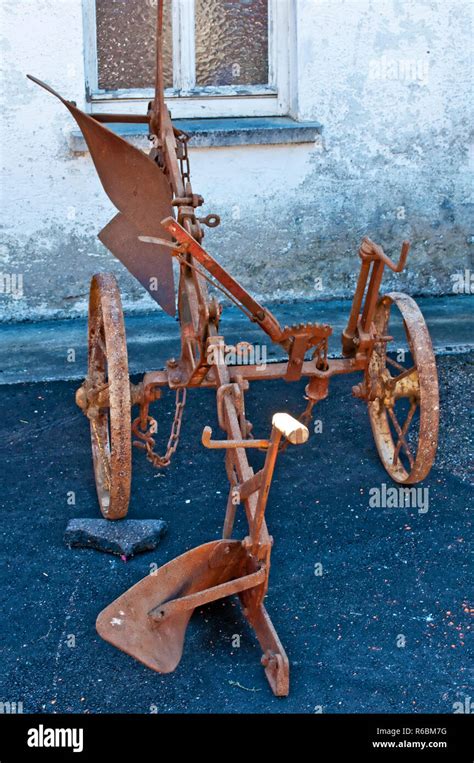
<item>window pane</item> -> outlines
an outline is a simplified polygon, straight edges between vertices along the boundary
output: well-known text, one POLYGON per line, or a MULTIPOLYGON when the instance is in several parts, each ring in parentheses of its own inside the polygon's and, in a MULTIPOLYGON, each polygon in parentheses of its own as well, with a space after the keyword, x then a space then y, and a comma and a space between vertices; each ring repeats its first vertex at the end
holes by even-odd
MULTIPOLYGON (((155 69, 155 49, 157 0, 96 0, 97 16, 98 78, 100 89, 108 90, 122 88, 143 88, 154 87, 155 69)), ((173 87, 172 60, 171 0, 165 0, 164 5, 163 32, 163 58, 165 87, 173 87)))
POLYGON ((268 80, 268 0, 195 0, 196 82, 198 86, 244 85, 267 84, 268 80))

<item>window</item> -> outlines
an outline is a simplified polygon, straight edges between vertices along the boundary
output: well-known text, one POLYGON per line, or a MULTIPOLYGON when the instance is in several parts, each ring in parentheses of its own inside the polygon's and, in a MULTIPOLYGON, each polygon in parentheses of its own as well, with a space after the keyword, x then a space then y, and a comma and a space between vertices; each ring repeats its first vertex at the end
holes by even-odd
MULTIPOLYGON (((293 0, 164 0, 163 52, 166 98, 174 118, 242 116, 269 116, 286 114, 289 110, 290 23, 293 0)), ((107 111, 141 113, 154 92, 156 0, 85 0, 86 58, 87 91, 94 112, 107 111)))

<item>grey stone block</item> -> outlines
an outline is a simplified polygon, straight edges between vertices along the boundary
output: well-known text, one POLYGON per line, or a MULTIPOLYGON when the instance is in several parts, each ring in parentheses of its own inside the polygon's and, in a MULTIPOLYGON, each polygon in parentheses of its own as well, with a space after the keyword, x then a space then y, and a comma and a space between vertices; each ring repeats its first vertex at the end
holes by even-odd
POLYGON ((64 539, 69 547, 89 548, 130 558, 139 553, 155 549, 167 530, 167 523, 160 519, 154 520, 141 520, 125 519, 113 521, 104 519, 79 518, 70 520, 66 529, 64 539))

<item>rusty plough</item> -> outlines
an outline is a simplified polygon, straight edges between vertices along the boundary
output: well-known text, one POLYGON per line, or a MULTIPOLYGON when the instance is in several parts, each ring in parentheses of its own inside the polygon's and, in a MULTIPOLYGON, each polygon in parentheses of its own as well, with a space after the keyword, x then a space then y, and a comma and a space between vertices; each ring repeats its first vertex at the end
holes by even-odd
POLYGON ((178 444, 187 389, 200 387, 216 389, 218 421, 227 439, 214 440, 209 426, 202 433, 203 446, 224 450, 229 489, 222 539, 210 541, 174 559, 132 587, 100 613, 96 627, 103 638, 158 672, 172 672, 180 662, 187 625, 195 607, 238 593, 244 616, 253 628, 263 651, 262 663, 274 694, 284 697, 289 691, 289 662, 264 605, 269 579, 272 540, 265 521, 265 510, 277 456, 288 443, 295 445, 306 442, 314 404, 326 397, 332 376, 358 371, 364 374, 362 383, 354 387, 354 394, 366 401, 375 442, 384 467, 395 481, 408 484, 423 480, 431 468, 437 445, 438 417, 438 390, 436 365, 426 324, 414 300, 401 293, 379 294, 384 268, 400 273, 405 266, 410 245, 404 241, 398 263, 393 263, 380 247, 366 237, 359 248, 360 273, 347 326, 342 336, 342 358, 328 358, 329 324, 300 324, 282 328, 273 314, 255 300, 203 247, 203 226, 219 225, 218 215, 197 216, 203 200, 191 187, 187 135, 174 126, 164 102, 161 35, 162 3, 158 3, 156 93, 145 116, 86 114, 33 77, 34 81, 58 97, 70 111, 82 131, 104 189, 119 212, 98 236, 170 316, 175 314, 173 257, 179 265, 178 312, 181 330, 181 354, 169 360, 164 370, 147 372, 139 384, 130 384, 122 309, 116 280, 112 274, 97 274, 92 279, 90 296, 88 373, 75 398, 90 422, 93 463, 100 509, 105 518, 115 521, 127 515, 130 492, 132 437, 155 467, 168 466, 178 444), (279 346, 288 359, 261 367, 252 363, 231 365, 225 362, 225 342, 219 331, 221 304, 208 296, 207 281, 215 285, 279 346), (298 380, 307 378, 305 410, 298 421, 285 413, 274 414, 270 439, 255 439, 246 416, 244 398, 250 382, 271 379, 298 380), (150 406, 166 387, 176 392, 176 413, 165 454, 155 453, 156 420, 150 415, 150 406), (139 121, 148 124, 152 147, 148 157, 104 126, 103 122, 139 121), (406 366, 389 356, 391 308, 400 312, 412 361, 406 366), (243 503, 249 532, 243 540, 232 539, 235 512, 243 503), (266 449, 264 467, 255 473, 246 456, 250 448, 266 449), (131 422, 132 406, 139 406, 139 415, 131 422))

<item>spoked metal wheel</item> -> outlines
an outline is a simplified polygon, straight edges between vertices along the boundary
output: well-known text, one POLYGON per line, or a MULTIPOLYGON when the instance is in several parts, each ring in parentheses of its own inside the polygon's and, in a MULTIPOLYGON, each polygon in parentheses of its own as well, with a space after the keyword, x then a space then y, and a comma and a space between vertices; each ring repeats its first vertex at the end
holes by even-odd
POLYGON ((131 483, 131 398, 125 330, 120 295, 115 277, 110 273, 94 275, 91 282, 89 309, 89 339, 88 376, 82 389, 87 400, 86 412, 90 422, 93 464, 100 509, 106 519, 121 519, 127 514, 131 483))
POLYGON ((436 453, 439 421, 439 400, 437 370, 431 340, 423 315, 413 298, 401 293, 389 293, 379 300, 374 321, 379 340, 375 345, 366 371, 366 385, 368 396, 368 408, 373 434, 380 457, 387 471, 394 480, 400 483, 415 483, 425 478, 430 471, 436 453), (394 306, 400 312, 409 350, 403 363, 390 357, 390 348, 396 349, 397 344, 389 339, 391 313, 394 306))

